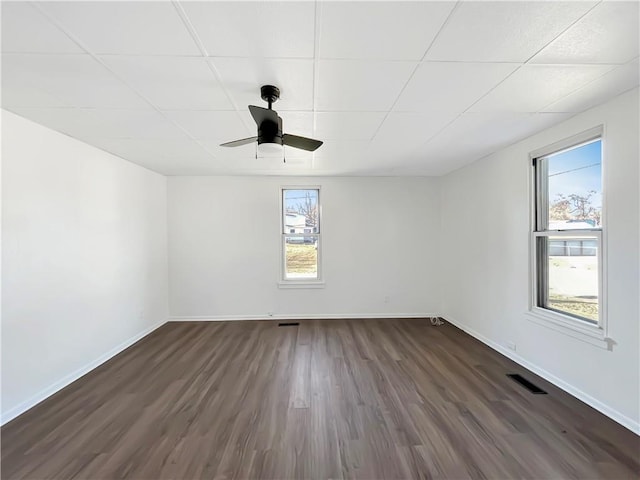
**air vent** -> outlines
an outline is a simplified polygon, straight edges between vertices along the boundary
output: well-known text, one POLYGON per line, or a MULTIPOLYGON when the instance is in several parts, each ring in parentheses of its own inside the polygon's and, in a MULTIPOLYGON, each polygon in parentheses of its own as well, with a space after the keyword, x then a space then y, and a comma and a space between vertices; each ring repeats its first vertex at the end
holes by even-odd
POLYGON ((287 323, 279 323, 278 325, 279 327, 294 326, 299 326, 299 322, 289 322, 287 323))
POLYGON ((547 392, 540 388, 523 377, 519 374, 507 374, 507 376, 534 394, 547 394, 547 392))

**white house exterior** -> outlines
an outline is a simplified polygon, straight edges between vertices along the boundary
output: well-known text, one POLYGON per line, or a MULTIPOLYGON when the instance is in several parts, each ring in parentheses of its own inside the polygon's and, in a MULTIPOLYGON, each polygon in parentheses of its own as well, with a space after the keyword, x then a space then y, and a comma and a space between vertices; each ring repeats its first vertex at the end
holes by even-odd
POLYGON ((293 212, 287 212, 285 216, 285 233, 312 233, 312 227, 306 227, 306 222, 305 215, 293 212), (310 229, 309 231, 305 231, 305 228, 310 229))

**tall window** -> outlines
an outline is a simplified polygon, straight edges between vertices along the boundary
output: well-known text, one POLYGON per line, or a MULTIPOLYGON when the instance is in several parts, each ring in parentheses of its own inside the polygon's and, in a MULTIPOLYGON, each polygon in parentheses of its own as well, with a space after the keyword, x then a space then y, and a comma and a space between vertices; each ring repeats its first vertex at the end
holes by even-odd
POLYGON ((320 220, 320 188, 281 188, 282 226, 281 230, 282 242, 283 276, 282 280, 293 283, 310 282, 321 280, 320 268, 321 225, 320 220))
POLYGON ((562 319, 596 327, 602 327, 602 143, 600 130, 585 135, 562 148, 551 148, 549 152, 533 158, 535 186, 535 226, 533 234, 534 260, 534 277, 533 307, 557 315, 562 319))

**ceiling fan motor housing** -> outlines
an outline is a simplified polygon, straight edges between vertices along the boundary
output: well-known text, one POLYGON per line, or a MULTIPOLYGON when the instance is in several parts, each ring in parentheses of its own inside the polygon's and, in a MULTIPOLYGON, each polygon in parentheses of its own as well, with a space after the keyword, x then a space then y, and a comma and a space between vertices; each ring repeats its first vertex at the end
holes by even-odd
POLYGON ((275 143, 281 145, 283 144, 283 132, 282 121, 281 117, 278 117, 278 122, 276 123, 268 120, 264 120, 260 125, 258 129, 258 144, 269 143, 275 143))

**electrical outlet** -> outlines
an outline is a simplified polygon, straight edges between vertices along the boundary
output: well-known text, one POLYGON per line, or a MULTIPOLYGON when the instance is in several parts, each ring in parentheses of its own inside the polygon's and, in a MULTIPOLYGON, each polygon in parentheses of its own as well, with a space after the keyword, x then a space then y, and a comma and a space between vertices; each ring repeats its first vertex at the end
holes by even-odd
POLYGON ((515 351, 516 349, 516 344, 514 342, 510 341, 507 342, 507 347, 512 350, 515 351))

